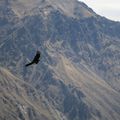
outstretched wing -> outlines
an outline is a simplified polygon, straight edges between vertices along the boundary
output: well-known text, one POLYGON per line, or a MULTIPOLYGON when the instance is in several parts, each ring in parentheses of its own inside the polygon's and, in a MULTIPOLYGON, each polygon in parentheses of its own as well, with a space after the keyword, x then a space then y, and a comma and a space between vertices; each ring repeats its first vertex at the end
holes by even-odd
POLYGON ((40 51, 37 51, 37 52, 33 60, 34 63, 36 63, 36 61, 39 61, 40 55, 40 51))
POLYGON ((30 63, 29 63, 25 65, 26 67, 35 63, 32 62, 30 63))

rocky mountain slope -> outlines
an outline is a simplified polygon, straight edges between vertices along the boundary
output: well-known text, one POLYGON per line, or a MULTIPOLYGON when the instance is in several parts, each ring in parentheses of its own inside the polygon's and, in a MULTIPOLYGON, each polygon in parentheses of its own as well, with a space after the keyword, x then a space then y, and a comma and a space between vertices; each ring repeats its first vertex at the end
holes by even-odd
POLYGON ((0 105, 1 106, 0 111, 0 120, 41 120, 55 120, 57 119, 57 115, 55 111, 51 105, 49 103, 45 97, 42 92, 38 94, 38 93, 32 86, 27 83, 26 83, 22 80, 19 79, 12 74, 7 70, 3 68, 0 68, 0 105))
POLYGON ((13 11, 20 17, 22 17, 28 15, 33 15, 37 14, 38 15, 40 11, 44 11, 45 16, 46 15, 50 12, 55 10, 59 10, 62 13, 70 17, 77 17, 79 15, 82 17, 86 17, 95 15, 95 13, 84 4, 83 3, 79 4, 78 1, 74 0, 65 0, 67 1, 61 0, 34 0, 36 1, 28 0, 12 0, 10 1, 9 2, 10 6, 11 6, 13 11), (79 11, 78 9, 80 8, 81 10, 79 11), (69 2, 69 6, 68 4, 69 2))
MULTIPOLYGON (((0 66, 9 69, 16 77, 21 79, 31 86, 37 91, 37 98, 41 93, 52 107, 51 109, 56 111, 56 114, 51 113, 50 118, 51 119, 64 120, 100 120, 98 119, 107 120, 120 120, 120 93, 119 95, 120 87, 120 33, 120 23, 112 21, 98 15, 83 3, 76 0, 34 0, 36 1, 28 0, 1 0, 0 5, 0 66), (26 69, 24 65, 31 60, 35 53, 38 48, 42 53, 42 57, 40 63, 37 65, 31 66, 26 69)), ((27 97, 26 99, 34 105, 26 92, 26 88, 22 87, 25 92, 23 95, 27 97)), ((42 113, 40 108, 36 113, 38 120, 41 115, 38 112, 42 113)), ((39 101, 40 105, 44 103, 39 98, 39 101)), ((50 114, 46 108, 47 114, 50 114)), ((44 114, 47 118, 49 117, 44 114)), ((21 84, 17 86, 21 86, 21 84)), ((32 98, 34 98, 33 94, 32 98)))

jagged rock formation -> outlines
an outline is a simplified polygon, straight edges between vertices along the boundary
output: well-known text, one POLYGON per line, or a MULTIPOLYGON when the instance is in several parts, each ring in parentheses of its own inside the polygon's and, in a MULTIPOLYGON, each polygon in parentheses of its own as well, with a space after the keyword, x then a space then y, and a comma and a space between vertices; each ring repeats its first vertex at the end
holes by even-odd
POLYGON ((43 92, 50 105, 54 106, 55 112, 56 110, 59 117, 54 119, 61 120, 92 120, 96 119, 109 120, 116 120, 120 119, 120 93, 119 95, 120 87, 120 53, 120 23, 118 22, 111 21, 98 15, 83 3, 76 0, 34 0, 36 1, 28 0, 1 0, 0 3, 0 56, 0 66, 6 67, 6 68, 11 70, 14 75, 28 83, 39 93, 43 92), (32 66, 28 68, 23 67, 34 55, 37 49, 40 49, 42 52, 42 58, 39 65, 32 66))

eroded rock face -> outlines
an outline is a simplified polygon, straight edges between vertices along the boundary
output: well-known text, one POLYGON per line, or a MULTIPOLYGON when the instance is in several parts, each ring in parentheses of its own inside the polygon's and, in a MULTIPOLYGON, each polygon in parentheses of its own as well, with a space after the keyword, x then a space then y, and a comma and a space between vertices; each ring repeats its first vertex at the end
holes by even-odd
MULTIPOLYGON (((5 67, 11 71, 14 75, 28 83, 37 91, 39 95, 44 95, 48 103, 52 106, 50 110, 51 118, 53 120, 53 118, 59 120, 89 120, 100 119, 105 120, 107 119, 112 120, 116 120, 120 118, 119 114, 120 98, 120 93, 119 95, 120 87, 120 66, 119 68, 120 62, 119 63, 120 55, 120 23, 111 21, 105 18, 99 16, 95 13, 83 3, 79 2, 75 0, 65 0, 64 2, 61 0, 36 0, 31 2, 31 0, 12 0, 8 1, 0 1, 0 10, 1 8, 0 17, 0 66, 5 67), (42 56, 39 64, 26 68, 24 66, 28 61, 32 59, 38 48, 42 52, 42 56), (68 1, 71 3, 68 5, 68 1)), ((42 114, 39 114, 38 111, 41 113, 41 109, 35 110, 34 107, 27 107, 27 119, 21 112, 20 114, 20 109, 13 105, 13 111, 15 110, 18 116, 22 119, 41 120, 42 114)), ((30 87, 25 86, 20 90, 25 89, 25 95, 27 96, 27 100, 34 100, 38 99, 34 95, 34 90, 31 90, 30 87)), ((16 88, 17 94, 22 94, 19 89, 16 88)), ((42 119, 48 119, 48 117, 44 114, 42 119)), ((41 105, 45 101, 40 101, 41 105)), ((13 85, 10 90, 15 86, 13 85)), ((12 116, 11 120, 15 117, 12 116)), ((7 84, 3 85, 7 87, 7 84)), ((6 98, 9 99, 9 96, 6 98)))

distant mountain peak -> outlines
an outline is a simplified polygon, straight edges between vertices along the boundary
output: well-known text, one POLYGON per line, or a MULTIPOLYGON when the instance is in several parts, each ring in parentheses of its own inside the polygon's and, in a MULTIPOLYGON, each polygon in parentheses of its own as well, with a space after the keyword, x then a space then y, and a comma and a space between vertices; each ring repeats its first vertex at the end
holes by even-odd
POLYGON ((87 17, 94 16, 95 14, 91 9, 86 6, 88 5, 83 4, 83 3, 76 0, 33 0, 35 1, 31 0, 11 0, 10 4, 11 4, 13 10, 17 15, 22 17, 22 16, 30 14, 33 14, 33 11, 37 10, 36 11, 36 15, 39 11, 39 9, 42 9, 48 6, 51 6, 53 10, 57 10, 68 16, 73 17, 87 17))

